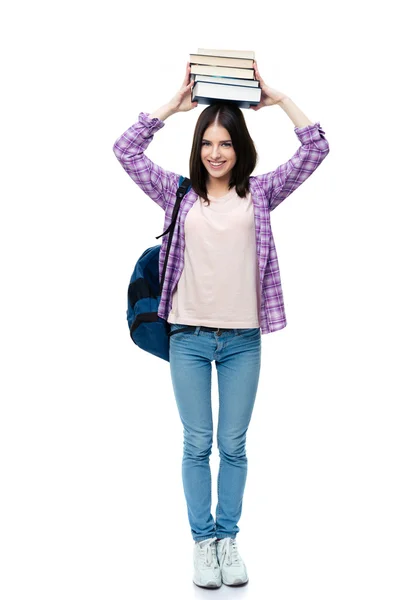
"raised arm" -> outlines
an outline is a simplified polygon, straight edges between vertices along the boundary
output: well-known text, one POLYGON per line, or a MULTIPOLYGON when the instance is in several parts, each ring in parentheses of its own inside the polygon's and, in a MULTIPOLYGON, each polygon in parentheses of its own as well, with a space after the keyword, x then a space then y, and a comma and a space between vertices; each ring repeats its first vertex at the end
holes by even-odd
POLYGON ((301 143, 300 147, 290 159, 275 170, 255 177, 265 191, 269 204, 269 211, 273 210, 311 175, 321 163, 329 152, 329 146, 319 122, 313 123, 286 94, 268 86, 264 81, 259 73, 256 62, 254 62, 255 76, 260 83, 261 91, 261 99, 258 105, 251 107, 255 111, 267 106, 278 105, 284 110, 294 124, 294 130, 301 143))
POLYGON ((143 191, 160 206, 165 210, 166 196, 174 194, 175 196, 180 175, 163 169, 150 160, 144 153, 147 147, 154 137, 154 133, 163 127, 167 118, 177 112, 188 111, 196 107, 198 102, 192 102, 191 97, 193 82, 190 75, 190 62, 186 66, 186 75, 179 90, 169 102, 152 113, 141 112, 137 122, 124 132, 116 141, 113 147, 115 155, 126 172, 143 191))

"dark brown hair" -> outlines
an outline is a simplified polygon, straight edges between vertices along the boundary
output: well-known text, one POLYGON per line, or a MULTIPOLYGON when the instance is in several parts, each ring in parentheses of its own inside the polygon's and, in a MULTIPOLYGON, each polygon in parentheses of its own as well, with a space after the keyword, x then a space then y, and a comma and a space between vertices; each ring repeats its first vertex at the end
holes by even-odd
POLYGON ((213 101, 200 115, 196 124, 194 134, 189 164, 190 179, 193 190, 209 204, 206 184, 208 177, 208 173, 201 159, 201 153, 202 141, 205 130, 212 124, 218 124, 225 128, 230 136, 236 156, 236 162, 231 172, 229 184, 229 189, 235 186, 237 194, 243 199, 249 190, 249 178, 256 165, 258 155, 253 141, 250 135, 241 109, 234 103, 223 101, 213 101))

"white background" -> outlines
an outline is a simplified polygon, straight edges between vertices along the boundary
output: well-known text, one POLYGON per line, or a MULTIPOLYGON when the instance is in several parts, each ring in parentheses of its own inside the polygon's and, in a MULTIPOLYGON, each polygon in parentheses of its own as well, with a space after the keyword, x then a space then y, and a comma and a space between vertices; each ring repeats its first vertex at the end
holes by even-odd
MULTIPOLYGON (((288 94, 313 122, 320 121, 330 145, 330 154, 314 174, 272 213, 271 222, 279 259, 288 326, 263 338, 261 379, 247 439, 248 473, 238 544, 251 580, 243 589, 220 588, 220 597, 339 600, 414 598, 414 441, 413 144, 412 31, 404 3, 394 2, 394 13, 374 2, 330 3, 203 3, 75 2, 23 2, 9 5, 2 18, 2 129, 1 226, 2 288, 1 332, 2 352, 0 447, 2 599, 68 599, 199 598, 207 592, 192 584, 193 547, 181 479, 183 433, 171 385, 169 364, 138 349, 130 339, 126 318, 127 287, 136 260, 145 248, 161 242, 164 213, 126 176, 111 150, 115 139, 145 111, 150 113, 170 99, 182 84, 189 55, 200 47, 254 50, 261 75, 268 85, 288 94)), ((260 157, 254 175, 272 170, 292 156, 299 145, 291 120, 276 106, 243 112, 260 157)), ((167 169, 186 176, 194 126, 204 105, 195 110, 171 116, 148 148, 148 157, 167 169)), ((214 443, 212 455, 212 512, 216 508, 218 380, 212 364, 214 443)))

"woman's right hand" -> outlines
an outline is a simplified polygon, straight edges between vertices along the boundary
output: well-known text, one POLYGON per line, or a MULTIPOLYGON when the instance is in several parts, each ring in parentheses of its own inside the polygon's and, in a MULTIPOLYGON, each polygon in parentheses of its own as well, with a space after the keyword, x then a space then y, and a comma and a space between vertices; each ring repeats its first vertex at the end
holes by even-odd
POLYGON ((180 89, 172 99, 167 103, 175 112, 188 111, 198 106, 198 102, 192 102, 191 99, 192 91, 192 87, 194 83, 191 79, 190 64, 191 63, 187 62, 186 71, 186 75, 180 89))

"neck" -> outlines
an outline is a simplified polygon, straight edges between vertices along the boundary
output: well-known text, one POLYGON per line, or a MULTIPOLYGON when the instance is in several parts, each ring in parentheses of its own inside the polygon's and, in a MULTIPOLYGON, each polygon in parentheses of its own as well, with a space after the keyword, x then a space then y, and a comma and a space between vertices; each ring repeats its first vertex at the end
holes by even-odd
POLYGON ((219 182, 214 185, 210 184, 207 185, 207 192, 209 195, 216 196, 221 196, 226 194, 229 190, 229 182, 225 183, 221 183, 219 182))

